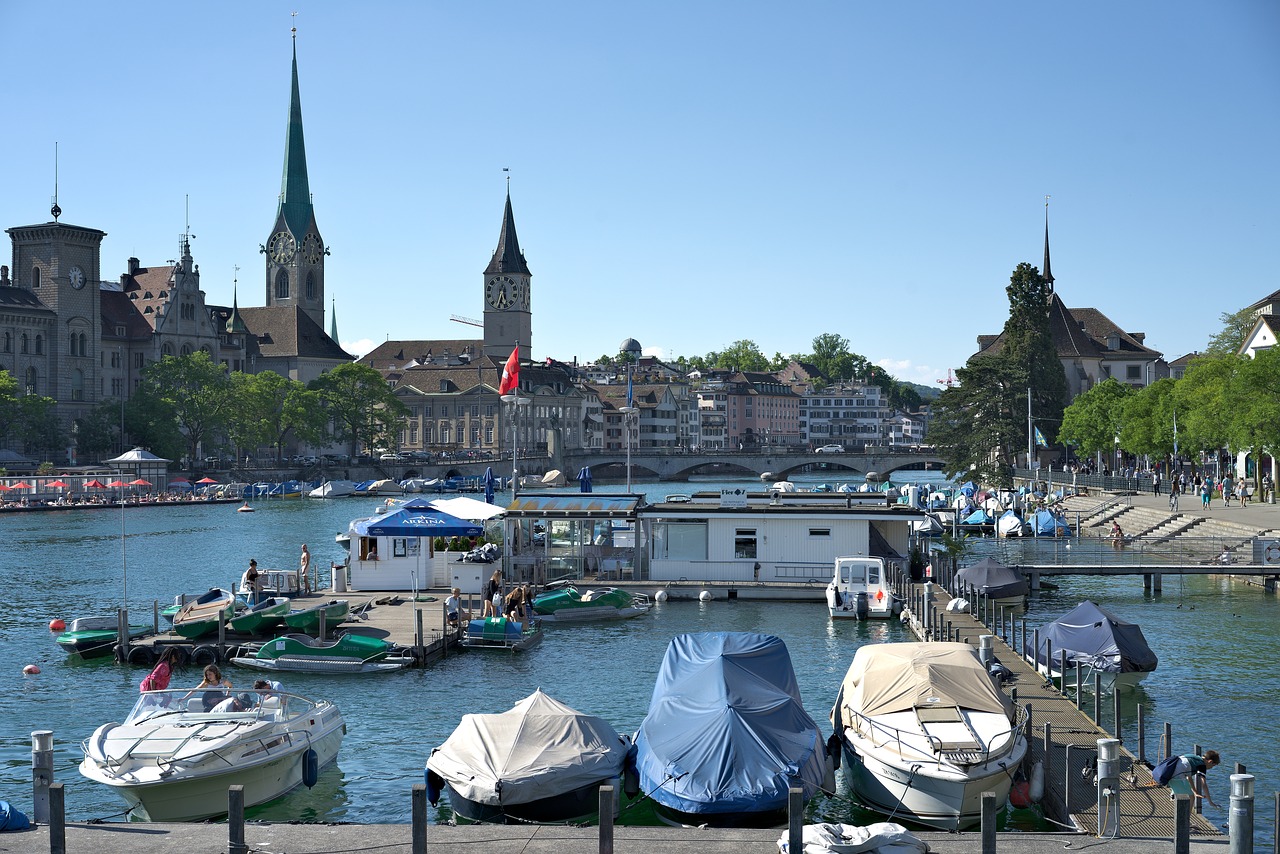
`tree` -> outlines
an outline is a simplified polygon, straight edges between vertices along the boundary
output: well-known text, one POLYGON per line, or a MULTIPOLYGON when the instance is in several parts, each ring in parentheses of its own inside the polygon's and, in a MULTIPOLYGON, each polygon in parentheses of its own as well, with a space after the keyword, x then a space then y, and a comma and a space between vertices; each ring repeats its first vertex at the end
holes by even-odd
POLYGON ((951 472, 964 473, 996 486, 1008 486, 1012 483, 1011 472, 1019 434, 1017 408, 1020 401, 1025 401, 1021 374, 1011 370, 1009 363, 997 356, 975 356, 964 368, 957 369, 959 383, 943 391, 933 406, 929 437, 951 472))
POLYGON ((797 361, 807 361, 813 364, 824 377, 833 382, 851 379, 854 375, 855 365, 855 356, 849 349, 849 340, 834 333, 822 333, 812 340, 813 353, 809 355, 797 357, 797 361))
MULTIPOLYGON (((1004 345, 1000 355, 1010 363, 1011 369, 1023 372, 1031 398, 1029 410, 1049 441, 1053 441, 1056 430, 1053 425, 1060 424, 1068 396, 1065 372, 1053 342, 1049 314, 1052 303, 1052 290, 1049 282, 1030 263, 1022 262, 1015 268, 1006 291, 1010 302, 1010 314, 1002 333, 1004 345)), ((1028 438, 1025 416, 1022 420, 1020 447, 1026 447, 1028 438)))
POLYGON ((1178 414, 1180 445, 1185 448, 1217 452, 1228 444, 1230 433, 1229 425, 1232 416, 1227 391, 1237 370, 1245 359, 1234 355, 1219 355, 1197 358, 1189 364, 1182 379, 1176 385, 1174 394, 1178 414))
POLYGON ((1174 415, 1175 409, 1174 394, 1175 380, 1166 378, 1136 391, 1124 400, 1121 417, 1120 445, 1126 452, 1158 458, 1171 458, 1174 450, 1174 415))
POLYGON ((75 420, 75 439, 78 461, 83 465, 90 460, 99 461, 108 454, 117 441, 122 427, 122 402, 107 400, 97 406, 84 416, 75 420))
POLYGON ((37 395, 24 395, 18 399, 19 418, 18 433, 27 455, 48 460, 62 456, 70 443, 70 437, 57 414, 57 405, 55 399, 37 395))
POLYGON ((1256 320, 1254 313, 1246 308, 1233 312, 1225 312, 1218 316, 1223 328, 1209 339, 1206 350, 1206 355, 1217 356, 1238 354, 1248 334, 1254 327, 1256 320))
POLYGON ((769 370, 769 361, 754 341, 744 339, 735 342, 723 351, 718 353, 708 353, 706 359, 717 368, 750 372, 764 372, 769 370))
POLYGON ((1058 438, 1077 447, 1082 454, 1089 455, 1097 453, 1111 454, 1114 450, 1116 439, 1123 425, 1125 404, 1129 398, 1135 394, 1134 389, 1109 377, 1078 396, 1064 412, 1058 438))
POLYGON ((339 365, 311 382, 309 388, 319 394, 327 415, 333 421, 333 434, 337 440, 349 443, 349 452, 354 455, 362 447, 375 447, 379 437, 392 435, 400 419, 408 416, 408 409, 397 399, 392 390, 377 371, 365 365, 352 363, 339 365))
POLYGON ((143 382, 125 404, 125 428, 127 436, 137 446, 146 448, 159 457, 176 460, 182 457, 186 441, 177 424, 173 406, 161 397, 156 389, 143 382))
POLYGON ((226 370, 220 365, 214 363, 207 352, 202 350, 180 357, 167 356, 144 369, 142 387, 171 408, 178 426, 185 438, 188 458, 194 461, 197 457, 201 443, 212 438, 224 429, 231 409, 231 384, 226 370))
POLYGON ((301 442, 317 445, 324 440, 329 417, 319 393, 307 388, 305 384, 271 372, 250 375, 237 372, 230 377, 238 415, 228 427, 228 435, 238 448, 249 449, 265 445, 275 447, 277 462, 281 459, 285 445, 291 435, 301 442))
POLYGON ((1242 359, 1237 365, 1223 394, 1223 400, 1232 416, 1229 432, 1230 445, 1234 448, 1253 451, 1256 460, 1259 452, 1268 451, 1274 456, 1280 448, 1280 350, 1270 348, 1257 352, 1254 358, 1242 359))

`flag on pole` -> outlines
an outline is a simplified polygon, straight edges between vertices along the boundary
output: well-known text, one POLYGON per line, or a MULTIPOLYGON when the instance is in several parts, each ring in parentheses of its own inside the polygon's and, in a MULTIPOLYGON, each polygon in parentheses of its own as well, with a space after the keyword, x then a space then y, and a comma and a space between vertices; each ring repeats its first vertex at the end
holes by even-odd
POLYGON ((626 399, 626 406, 629 408, 633 407, 633 396, 632 373, 631 365, 628 364, 627 388, 626 399))
POLYGON ((499 395, 505 395, 511 393, 518 387, 519 358, 519 348, 517 343, 505 364, 502 372, 499 389, 499 395))
POLYGON ((1047 448, 1048 444, 1046 441, 1039 428, 1034 428, 1035 443, 1039 447, 1047 448))

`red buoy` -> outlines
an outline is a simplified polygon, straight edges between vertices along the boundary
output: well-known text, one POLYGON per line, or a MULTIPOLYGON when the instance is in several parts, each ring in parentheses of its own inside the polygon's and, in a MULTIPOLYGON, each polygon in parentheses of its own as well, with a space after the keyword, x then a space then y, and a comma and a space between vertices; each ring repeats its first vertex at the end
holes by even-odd
POLYGON ((49 630, 60 632, 65 631, 66 627, 65 621, 59 618, 56 618, 49 623, 49 630))
POLYGON ((1009 801, 1015 808, 1027 808, 1031 806, 1030 789, 1029 783, 1024 780, 1018 780, 1012 785, 1009 797, 1009 801))

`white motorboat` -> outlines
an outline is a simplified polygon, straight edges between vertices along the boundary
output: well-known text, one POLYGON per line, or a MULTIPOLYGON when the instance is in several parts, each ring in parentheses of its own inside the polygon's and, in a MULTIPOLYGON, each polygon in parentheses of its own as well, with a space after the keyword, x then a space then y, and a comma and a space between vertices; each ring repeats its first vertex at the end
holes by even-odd
POLYGON ((335 704, 281 692, 236 694, 223 690, 170 689, 143 693, 123 723, 104 723, 82 745, 85 757, 78 769, 85 778, 113 787, 128 804, 136 817, 158 822, 196 821, 227 814, 227 788, 234 784, 243 785, 245 807, 274 801, 300 785, 314 786, 319 771, 335 760, 345 732, 345 722, 335 704))
POLYGON ((1026 754, 1025 714, 998 690, 974 648, 963 643, 872 643, 857 649, 830 716, 843 753, 842 769, 856 798, 869 808, 894 818, 954 832, 980 823, 983 792, 996 794, 998 810, 1007 801, 1014 773, 1026 754))
POLYGON ((354 493, 357 485, 355 481, 345 480, 329 480, 307 493, 310 498, 334 498, 350 496, 354 493))
POLYGON ((885 578, 885 564, 881 558, 873 557, 850 556, 835 558, 833 578, 826 588, 826 596, 830 617, 834 619, 887 619, 901 611, 902 601, 891 592, 885 578))

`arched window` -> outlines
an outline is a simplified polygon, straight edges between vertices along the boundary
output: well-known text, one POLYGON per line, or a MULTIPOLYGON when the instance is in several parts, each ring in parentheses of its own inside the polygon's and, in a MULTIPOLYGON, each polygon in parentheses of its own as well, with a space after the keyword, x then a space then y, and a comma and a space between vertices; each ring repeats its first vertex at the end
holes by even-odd
POLYGON ((25 379, 25 393, 28 395, 35 395, 37 386, 37 373, 35 367, 28 367, 25 379))
POLYGON ((35 337, 35 355, 43 355, 43 336, 38 334, 35 337))
POLYGON ((81 333, 79 337, 80 347, 80 356, 87 356, 87 334, 81 333))
POLYGON ((275 295, 277 299, 286 299, 290 296, 289 287, 289 279, 288 272, 284 270, 280 270, 277 275, 276 280, 276 291, 275 295))
POLYGON ((4 333, 3 344, 3 352, 8 353, 12 353, 13 340, 12 333, 7 331, 4 333))
POLYGON ((40 287, 41 279, 41 271, 39 267, 33 267, 32 272, 32 287, 36 288, 40 287))
POLYGON ((308 272, 306 280, 305 292, 307 300, 314 300, 316 297, 316 289, 314 273, 308 272))
POLYGON ((29 354, 29 342, 27 333, 22 333, 20 341, 20 354, 29 354))
POLYGON ((173 347, 171 343, 166 342, 166 343, 162 345, 162 357, 166 357, 174 355, 173 347))
POLYGON ((192 352, 192 347, 188 344, 183 344, 181 348, 181 355, 184 357, 190 356, 192 352))
POLYGON ((72 381, 71 394, 72 400, 84 400, 84 375, 82 370, 77 369, 72 372, 72 381))

